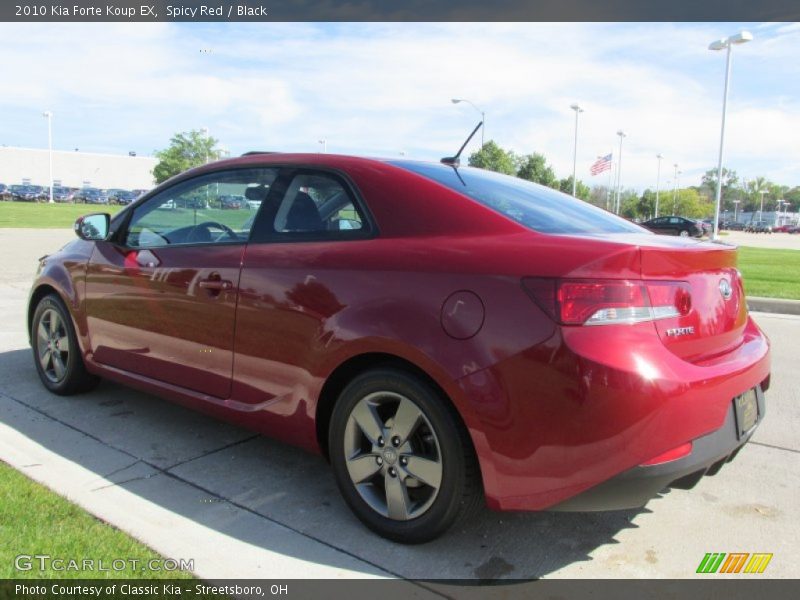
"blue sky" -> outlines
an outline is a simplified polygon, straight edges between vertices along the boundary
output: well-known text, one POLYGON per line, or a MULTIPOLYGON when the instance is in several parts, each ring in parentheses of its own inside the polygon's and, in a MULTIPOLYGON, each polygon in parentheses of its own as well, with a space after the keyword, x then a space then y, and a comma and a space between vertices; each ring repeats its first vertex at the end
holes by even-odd
POLYGON ((617 129, 627 132, 623 148, 623 185, 640 189, 655 185, 657 152, 663 153, 662 185, 670 185, 674 163, 679 163, 681 185, 696 184, 705 170, 716 165, 725 56, 706 48, 712 40, 749 28, 756 40, 734 49, 725 163, 745 177, 763 175, 787 185, 800 185, 800 24, 713 23, 657 24, 425 24, 403 23, 381 24, 16 24, 0 23, 0 82, 0 145, 46 147, 45 109, 54 111, 54 145, 56 149, 148 154, 165 146, 174 132, 207 127, 234 155, 249 150, 319 151, 318 139, 326 139, 329 152, 435 159, 454 152, 475 124, 479 115, 466 104, 451 105, 451 97, 468 98, 487 112, 486 137, 519 153, 543 152, 561 177, 571 174, 574 115, 568 106, 576 101, 586 110, 579 118, 578 177, 590 185, 606 183, 606 176, 590 177, 588 168, 598 155, 617 150, 617 129))

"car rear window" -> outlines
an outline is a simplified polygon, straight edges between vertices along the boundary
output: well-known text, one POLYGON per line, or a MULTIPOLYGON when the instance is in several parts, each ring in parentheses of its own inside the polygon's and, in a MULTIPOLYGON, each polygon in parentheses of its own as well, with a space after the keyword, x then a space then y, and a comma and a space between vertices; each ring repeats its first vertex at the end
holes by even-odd
POLYGON ((409 161, 389 161, 393 165, 426 177, 492 209, 535 231, 554 234, 633 233, 652 234, 645 229, 598 207, 555 190, 518 178, 476 168, 462 167, 457 170, 446 165, 409 161))

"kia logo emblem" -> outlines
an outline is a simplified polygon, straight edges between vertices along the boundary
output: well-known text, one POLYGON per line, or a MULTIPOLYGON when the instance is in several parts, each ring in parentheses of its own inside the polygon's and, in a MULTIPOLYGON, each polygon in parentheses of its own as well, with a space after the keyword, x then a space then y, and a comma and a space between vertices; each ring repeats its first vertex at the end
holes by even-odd
POLYGON ((722 279, 719 284, 719 289, 722 296, 725 300, 729 300, 731 298, 733 291, 730 282, 726 279, 722 279))

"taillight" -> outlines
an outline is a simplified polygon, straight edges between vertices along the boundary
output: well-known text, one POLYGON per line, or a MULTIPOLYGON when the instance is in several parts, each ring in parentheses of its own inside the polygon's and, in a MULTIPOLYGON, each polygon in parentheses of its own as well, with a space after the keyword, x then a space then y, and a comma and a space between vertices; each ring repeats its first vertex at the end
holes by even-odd
POLYGON ((688 284, 680 282, 664 282, 648 281, 644 283, 647 287, 649 298, 655 314, 654 319, 679 316, 686 316, 691 310, 692 303, 688 284))
POLYGON ((682 282, 645 281, 637 280, 596 280, 523 278, 522 285, 536 303, 556 321, 565 325, 594 325, 634 323, 687 315, 691 310, 691 297, 688 285, 682 282))

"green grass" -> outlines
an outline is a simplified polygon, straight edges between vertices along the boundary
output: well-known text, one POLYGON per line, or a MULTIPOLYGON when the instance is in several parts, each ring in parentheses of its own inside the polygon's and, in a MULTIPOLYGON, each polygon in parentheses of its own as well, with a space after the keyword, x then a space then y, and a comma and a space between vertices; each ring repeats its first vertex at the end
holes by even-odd
MULTIPOLYGON (((141 570, 148 560, 161 558, 158 554, 126 534, 103 522, 38 483, 34 482, 4 463, 0 462, 0 560, 0 578, 154 578, 185 579, 193 577, 187 571, 141 570), (38 554, 69 560, 94 559, 96 567, 102 558, 109 571, 54 570, 50 568, 40 572, 37 562, 31 570, 21 571, 14 568, 17 555, 34 555, 38 554), (120 571, 110 570, 114 559, 136 559, 140 561, 137 571, 130 566, 120 571)), ((192 557, 174 557, 188 559, 192 557)))
MULTIPOLYGON (((89 213, 107 212, 113 215, 124 207, 113 205, 60 204, 10 202, 0 202, 0 228, 71 228, 78 217, 89 213)), ((170 225, 181 226, 191 223, 193 219, 198 223, 205 221, 214 221, 227 225, 236 231, 241 230, 243 223, 254 214, 255 210, 224 210, 212 208, 195 210, 189 209, 181 209, 156 211, 151 219, 156 221, 160 225, 170 225), (195 214, 186 216, 187 211, 195 214)))
POLYGON ((769 249, 749 247, 739 247, 739 267, 744 277, 745 291, 748 296, 757 296, 800 300, 800 251, 784 249, 769 249))
MULTIPOLYGON (((794 299, 800 299, 800 251, 746 247, 741 247, 739 251, 739 266, 744 276, 747 295, 794 299)), ((117 206, 104 206, 61 204, 45 204, 10 202, 0 202, 0 227, 61 228, 70 228, 78 216, 94 212, 116 212, 122 208, 117 206)), ((205 209, 196 211, 197 221, 217 221, 239 230, 251 211, 205 209)), ((159 215, 160 222, 174 220, 177 225, 186 224, 186 217, 182 214, 185 209, 177 209, 171 214, 159 215)))
POLYGON ((113 215, 124 207, 120 206, 111 206, 75 204, 26 203, 6 201, 0 203, 0 228, 71 228, 78 217, 87 214, 99 212, 107 212, 113 215))

